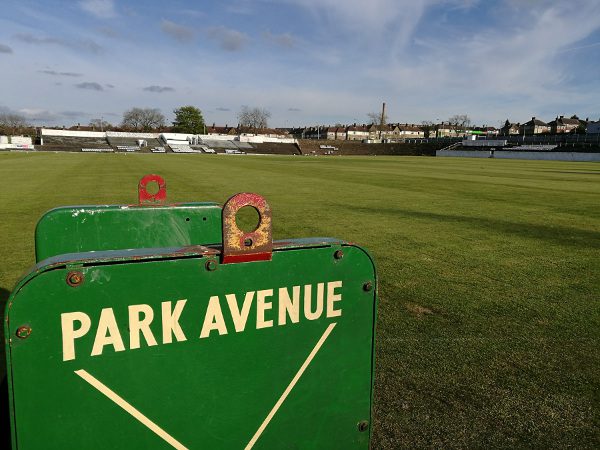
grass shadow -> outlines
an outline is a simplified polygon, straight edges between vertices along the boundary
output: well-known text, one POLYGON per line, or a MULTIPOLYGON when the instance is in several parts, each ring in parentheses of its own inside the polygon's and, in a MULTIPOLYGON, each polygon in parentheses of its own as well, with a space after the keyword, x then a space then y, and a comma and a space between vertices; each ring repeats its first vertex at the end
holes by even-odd
POLYGON ((482 229, 521 237, 541 240, 560 245, 584 248, 600 248, 600 233, 571 227, 536 224, 528 224, 493 218, 487 218, 418 211, 396 208, 380 208, 360 206, 354 206, 354 210, 375 215, 381 214, 446 223, 460 223, 473 228, 482 229))

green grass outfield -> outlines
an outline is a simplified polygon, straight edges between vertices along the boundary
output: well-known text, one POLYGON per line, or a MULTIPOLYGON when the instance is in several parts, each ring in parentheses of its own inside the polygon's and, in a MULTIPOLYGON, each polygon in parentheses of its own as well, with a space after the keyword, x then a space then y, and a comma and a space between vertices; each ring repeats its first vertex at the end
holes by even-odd
POLYGON ((370 250, 378 266, 380 282, 373 448, 439 447, 555 447, 600 448, 600 164, 539 161, 409 157, 255 157, 195 155, 0 154, 0 288, 10 290, 17 279, 34 261, 33 234, 36 221, 43 212, 57 205, 80 204, 135 203, 137 183, 142 174, 157 172, 167 179, 170 201, 225 201, 233 192, 254 191, 266 196, 273 209, 275 238, 330 236, 358 242, 370 250))

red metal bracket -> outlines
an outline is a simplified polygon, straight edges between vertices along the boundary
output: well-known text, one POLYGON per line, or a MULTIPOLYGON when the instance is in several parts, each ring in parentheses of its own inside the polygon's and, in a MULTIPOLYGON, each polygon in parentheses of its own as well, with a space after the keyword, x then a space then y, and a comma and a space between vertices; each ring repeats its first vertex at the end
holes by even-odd
POLYGON ((225 204, 222 211, 223 242, 222 263, 233 263, 271 260, 273 247, 272 236, 272 218, 270 206, 262 196, 252 193, 238 193, 230 198, 225 204), (256 229, 250 232, 245 232, 239 229, 236 222, 237 211, 246 206, 252 206, 259 213, 259 223, 256 229))
POLYGON ((148 174, 141 178, 138 187, 138 196, 140 205, 164 205, 166 202, 166 182, 161 176, 154 174, 148 174), (152 194, 147 191, 147 185, 151 182, 156 182, 159 187, 157 194, 152 194))

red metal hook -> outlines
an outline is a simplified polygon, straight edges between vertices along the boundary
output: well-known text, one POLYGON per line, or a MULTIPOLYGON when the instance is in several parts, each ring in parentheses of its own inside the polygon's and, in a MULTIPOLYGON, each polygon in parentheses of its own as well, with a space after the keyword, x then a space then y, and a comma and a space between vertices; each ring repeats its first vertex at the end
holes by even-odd
POLYGON ((225 204, 222 211, 223 243, 222 263, 246 262, 272 260, 272 218, 270 206, 262 196, 252 193, 238 193, 230 198, 225 204), (236 213, 245 206, 250 206, 256 209, 259 215, 259 223, 256 229, 250 232, 245 232, 239 229, 236 222, 236 213))
POLYGON ((138 187, 138 194, 139 204, 152 205, 162 205, 166 203, 166 182, 161 176, 154 174, 148 174, 141 178, 138 187), (152 194, 147 191, 147 185, 151 182, 156 182, 159 187, 157 194, 152 194))

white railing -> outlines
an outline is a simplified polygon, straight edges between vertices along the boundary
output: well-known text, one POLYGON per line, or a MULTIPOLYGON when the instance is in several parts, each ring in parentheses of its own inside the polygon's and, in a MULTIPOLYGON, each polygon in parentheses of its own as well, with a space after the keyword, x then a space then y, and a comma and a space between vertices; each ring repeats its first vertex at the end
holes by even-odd
POLYGON ((104 152, 113 152, 115 151, 111 148, 82 148, 81 151, 84 152, 97 152, 95 153, 104 152))

